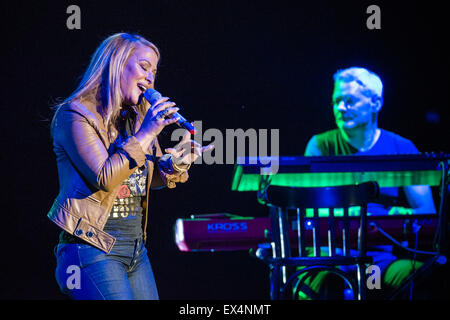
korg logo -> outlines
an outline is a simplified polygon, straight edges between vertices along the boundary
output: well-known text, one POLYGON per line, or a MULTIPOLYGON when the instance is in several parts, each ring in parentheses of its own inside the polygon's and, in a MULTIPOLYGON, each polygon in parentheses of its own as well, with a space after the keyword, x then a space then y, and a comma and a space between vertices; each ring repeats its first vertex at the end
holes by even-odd
POLYGON ((248 227, 247 223, 243 222, 239 223, 235 222, 237 223, 212 223, 207 225, 207 233, 224 232, 242 232, 247 231, 248 227))

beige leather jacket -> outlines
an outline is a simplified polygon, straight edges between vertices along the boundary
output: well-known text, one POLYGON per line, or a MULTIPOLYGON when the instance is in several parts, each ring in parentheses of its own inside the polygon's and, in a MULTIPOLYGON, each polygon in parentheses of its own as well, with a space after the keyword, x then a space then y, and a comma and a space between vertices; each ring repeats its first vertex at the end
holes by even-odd
MULTIPOLYGON (((155 138, 156 154, 153 161, 147 159, 144 153, 152 155, 152 145, 145 153, 135 137, 131 137, 121 145, 121 150, 113 153, 110 149, 110 141, 101 116, 97 111, 95 103, 83 99, 83 103, 75 102, 61 106, 55 115, 53 130, 53 145, 56 156, 59 181, 59 193, 47 215, 54 223, 69 233, 108 253, 110 252, 115 242, 115 238, 103 230, 108 218, 121 183, 146 162, 148 166, 147 187, 147 201, 143 203, 144 209, 143 229, 145 242, 148 215, 146 210, 150 189, 165 186, 173 188, 176 182, 185 182, 188 178, 188 172, 169 174, 160 169, 160 161, 168 161, 169 155, 163 157, 158 143, 155 138)), ((141 121, 137 120, 135 131, 140 127, 141 121)))

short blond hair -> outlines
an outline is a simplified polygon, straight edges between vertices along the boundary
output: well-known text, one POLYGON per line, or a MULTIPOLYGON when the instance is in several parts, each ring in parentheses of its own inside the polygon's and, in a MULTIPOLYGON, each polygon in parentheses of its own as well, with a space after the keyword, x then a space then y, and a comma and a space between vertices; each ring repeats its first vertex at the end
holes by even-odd
POLYGON ((367 96, 372 97, 376 97, 382 99, 383 89, 383 85, 381 80, 379 76, 372 72, 364 68, 358 67, 350 67, 350 68, 338 70, 333 77, 335 83, 340 82, 350 82, 355 81, 363 88, 362 92, 367 96))

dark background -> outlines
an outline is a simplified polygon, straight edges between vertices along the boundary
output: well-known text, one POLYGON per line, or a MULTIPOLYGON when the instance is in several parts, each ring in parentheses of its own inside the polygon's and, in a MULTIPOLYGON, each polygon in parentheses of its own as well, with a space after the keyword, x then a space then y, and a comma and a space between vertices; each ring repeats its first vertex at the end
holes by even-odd
MULTIPOLYGON (((447 125, 449 72, 448 53, 444 46, 448 39, 447 15, 439 2, 394 1, 390 3, 361 1, 265 2, 239 1, 1 1, 2 60, 1 128, 2 192, 0 297, 6 299, 63 299, 54 280, 55 259, 52 252, 60 230, 45 217, 58 191, 56 164, 49 134, 50 107, 57 98, 68 96, 75 88, 95 49, 106 36, 121 31, 139 33, 157 45, 162 55, 155 87, 181 106, 181 113, 191 121, 203 120, 203 129, 280 129, 280 155, 301 155, 310 136, 334 127, 331 105, 332 76, 337 69, 353 66, 365 67, 379 74, 384 84, 384 106, 380 114, 379 125, 412 140, 422 152, 450 152, 447 125), (81 30, 68 30, 66 7, 75 3, 81 7, 81 30), (367 30, 367 7, 372 4, 380 5, 382 30, 367 30)), ((256 202, 256 194, 231 192, 232 165, 198 165, 191 169, 189 182, 174 189, 152 192, 148 245, 161 299, 269 299, 268 271, 264 265, 244 252, 184 253, 178 251, 173 238, 173 225, 176 219, 195 214, 226 212, 247 216, 267 216, 267 210, 256 202)), ((163 140, 170 137, 171 128, 164 131, 163 140)))

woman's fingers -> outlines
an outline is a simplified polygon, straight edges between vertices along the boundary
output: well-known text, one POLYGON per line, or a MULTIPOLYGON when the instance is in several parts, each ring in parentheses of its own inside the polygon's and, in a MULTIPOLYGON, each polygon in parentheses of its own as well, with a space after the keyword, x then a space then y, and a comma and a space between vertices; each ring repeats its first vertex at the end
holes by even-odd
POLYGON ((174 148, 166 148, 165 151, 166 152, 170 154, 176 158, 178 158, 182 156, 183 152, 183 150, 179 151, 178 151, 174 148))
POLYGON ((201 156, 203 152, 209 151, 215 148, 216 147, 212 144, 211 144, 207 146, 203 146, 203 148, 200 144, 196 143, 197 145, 196 147, 192 148, 191 149, 191 153, 193 153, 197 156, 201 156))
POLYGON ((155 107, 159 104, 160 104, 169 100, 169 97, 161 97, 160 99, 155 102, 155 103, 151 105, 151 107, 155 107))
POLYGON ((179 145, 182 145, 190 141, 191 141, 191 133, 187 130, 185 130, 184 134, 180 142, 179 141, 179 145))
MULTIPOLYGON (((174 102, 166 101, 168 102, 164 102, 155 106, 155 108, 151 111, 153 116, 155 116, 160 112, 173 107, 176 105, 174 102)), ((178 109, 179 111, 179 108, 178 109)))
POLYGON ((206 146, 202 146, 197 142, 192 140, 188 140, 182 145, 178 144, 173 148, 169 148, 165 149, 166 152, 172 154, 176 163, 187 164, 193 163, 197 158, 202 156, 202 153, 211 150, 216 147, 212 144, 206 146))
POLYGON ((212 144, 211 144, 207 146, 203 146, 201 149, 201 151, 202 153, 208 151, 212 150, 216 147, 212 144))
POLYGON ((166 117, 169 117, 179 110, 179 108, 177 107, 172 107, 161 110, 157 114, 156 112, 156 117, 163 119, 166 117))
POLYGON ((207 146, 203 146, 197 142, 193 140, 187 140, 189 141, 185 141, 181 146, 179 143, 176 147, 177 151, 191 151, 192 154, 194 150, 199 152, 194 152, 198 154, 214 149, 215 147, 211 142, 211 144, 207 146))
POLYGON ((165 126, 172 124, 178 121, 180 119, 177 117, 172 117, 174 118, 165 119, 162 124, 165 126))

